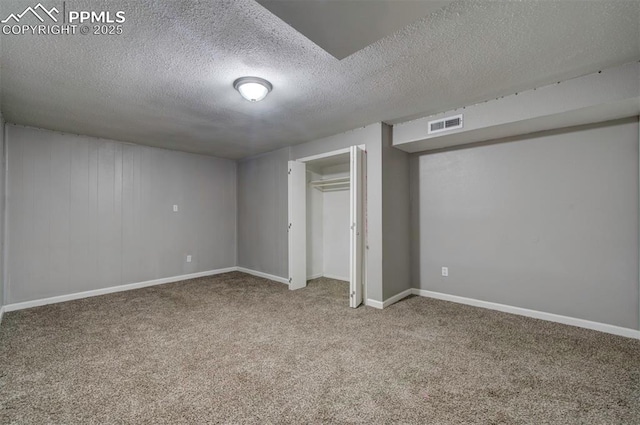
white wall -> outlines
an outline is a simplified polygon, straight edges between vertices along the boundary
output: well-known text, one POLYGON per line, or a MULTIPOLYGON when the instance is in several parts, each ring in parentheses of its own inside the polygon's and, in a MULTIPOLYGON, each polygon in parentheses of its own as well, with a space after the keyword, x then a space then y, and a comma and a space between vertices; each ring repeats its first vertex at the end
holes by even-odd
POLYGON ((630 328, 638 329, 639 312, 638 297, 638 158, 639 130, 638 117, 523 136, 498 143, 413 156, 411 163, 413 248, 412 253, 413 275, 417 288, 630 328), (449 277, 441 277, 441 266, 449 266, 449 277))
MULTIPOLYGON (((324 275, 324 245, 323 224, 324 202, 323 193, 307 184, 307 224, 306 228, 307 232, 307 247, 306 251, 307 255, 307 278, 313 278, 324 275)), ((307 171, 307 181, 319 180, 323 177, 315 172, 307 171)))
MULTIPOLYGON (((324 257, 323 270, 325 276, 336 279, 349 281, 350 271, 350 190, 345 190, 323 192, 323 245, 324 257)), ((323 179, 350 177, 350 163, 322 168, 323 179)))
POLYGON ((6 304, 27 301, 173 276, 236 266, 236 165, 234 161, 25 127, 7 125, 8 169, 8 247, 6 304), (179 212, 173 213, 172 204, 179 205, 179 212), (191 263, 186 262, 186 254, 194 256, 191 263))
MULTIPOLYGON (((322 276, 349 281, 349 250, 350 244, 349 237, 350 231, 349 227, 350 205, 349 190, 323 192, 308 185, 307 190, 307 269, 309 278, 322 276)), ((349 177, 349 163, 346 164, 323 168, 318 172, 307 170, 307 181, 344 177, 349 177)))
POLYGON ((350 211, 350 193, 347 189, 342 191, 324 192, 323 231, 324 235, 323 239, 324 259, 324 275, 331 278, 342 280, 349 281, 350 269, 349 264, 350 252, 350 227, 349 223, 350 211))

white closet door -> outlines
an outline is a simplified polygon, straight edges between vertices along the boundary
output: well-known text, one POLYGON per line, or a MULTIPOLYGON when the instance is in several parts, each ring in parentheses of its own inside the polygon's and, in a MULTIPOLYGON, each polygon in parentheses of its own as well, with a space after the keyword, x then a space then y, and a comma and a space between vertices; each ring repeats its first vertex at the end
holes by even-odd
POLYGON ((364 222, 363 218, 364 166, 364 151, 356 146, 352 146, 350 156, 351 156, 350 179, 350 212, 351 224, 350 247, 350 307, 356 308, 363 302, 363 250, 364 222))
POLYGON ((288 166, 288 237, 289 243, 288 247, 289 277, 289 289, 293 290, 306 287, 307 280, 306 261, 306 167, 305 163, 294 161, 289 161, 288 166))

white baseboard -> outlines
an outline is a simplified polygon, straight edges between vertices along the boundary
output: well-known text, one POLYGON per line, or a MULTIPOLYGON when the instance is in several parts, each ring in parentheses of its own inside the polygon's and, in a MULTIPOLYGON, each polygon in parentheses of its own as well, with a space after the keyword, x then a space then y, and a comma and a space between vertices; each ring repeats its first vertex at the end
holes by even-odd
POLYGON ((240 272, 246 273, 255 276, 260 277, 278 282, 280 283, 289 284, 289 282, 287 278, 285 278, 269 274, 258 271, 253 270, 242 267, 237 267, 236 270, 240 272))
POLYGON ((489 309, 518 315, 580 327, 617 335, 636 339, 640 339, 640 331, 632 329, 581 319, 528 309, 463 297, 448 294, 413 288, 413 294, 421 296, 464 304, 489 309))
POLYGON ((410 288, 395 295, 391 297, 384 301, 384 305, 383 309, 413 294, 413 288, 410 288))
POLYGON ((328 274, 324 273, 326 274, 322 274, 322 278, 323 277, 330 279, 345 281, 349 282, 351 278, 347 277, 340 276, 328 274))
POLYGON ((58 296, 30 301, 16 303, 5 305, 3 308, 5 312, 20 310, 35 307, 51 304, 74 300, 136 289, 197 278, 209 276, 236 271, 237 267, 226 268, 189 274, 158 279, 135 283, 122 285, 58 296))
POLYGON ((370 299, 368 299, 365 301, 365 305, 368 306, 378 309, 383 309, 384 307, 384 303, 382 302, 370 299))
POLYGON ((323 275, 322 273, 318 273, 320 274, 315 274, 307 277, 307 280, 311 280, 316 279, 324 276, 323 275))
POLYGON ((410 288, 395 295, 382 302, 370 299, 366 299, 365 305, 379 309, 383 309, 413 294, 414 289, 410 288))

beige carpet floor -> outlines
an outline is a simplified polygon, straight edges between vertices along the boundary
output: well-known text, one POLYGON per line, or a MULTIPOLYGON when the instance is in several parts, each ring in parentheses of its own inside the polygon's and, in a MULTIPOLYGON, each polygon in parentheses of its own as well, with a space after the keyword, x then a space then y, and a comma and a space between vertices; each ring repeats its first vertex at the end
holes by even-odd
POLYGON ((310 282, 306 290, 288 291, 286 286, 237 272, 25 310, 6 314, 0 327, 0 424, 107 424, 251 423, 260 424, 344 423, 469 424, 640 424, 640 341, 592 331, 421 297, 410 297, 382 311, 366 307, 348 309, 346 283, 321 278, 310 282))

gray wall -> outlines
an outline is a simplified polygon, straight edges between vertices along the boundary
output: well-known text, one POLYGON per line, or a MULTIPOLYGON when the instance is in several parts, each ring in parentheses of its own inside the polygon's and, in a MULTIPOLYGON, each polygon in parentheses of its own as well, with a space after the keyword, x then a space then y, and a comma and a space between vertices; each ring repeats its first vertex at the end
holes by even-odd
POLYGON ((638 329, 638 117, 631 119, 536 134, 499 143, 413 156, 411 160, 412 218, 412 266, 414 281, 422 289, 515 306, 631 328, 638 329), (449 278, 441 277, 441 266, 449 266, 449 278))
POLYGON ((410 205, 409 154, 392 147, 392 128, 383 123, 382 132, 382 188, 383 272, 383 291, 385 300, 399 293, 412 287, 410 251, 411 241, 410 216, 410 205))
POLYGON ((6 303, 20 302, 143 281, 236 266, 236 165, 234 161, 24 127, 7 125, 8 171, 8 274, 6 303), (193 255, 193 263, 186 263, 186 254, 193 255), (179 212, 173 213, 172 204, 179 205, 179 212))
POLYGON ((288 278, 288 238, 287 233, 288 211, 287 207, 288 189, 287 163, 289 159, 289 149, 287 148, 242 161, 238 165, 238 266, 285 278, 288 278))

